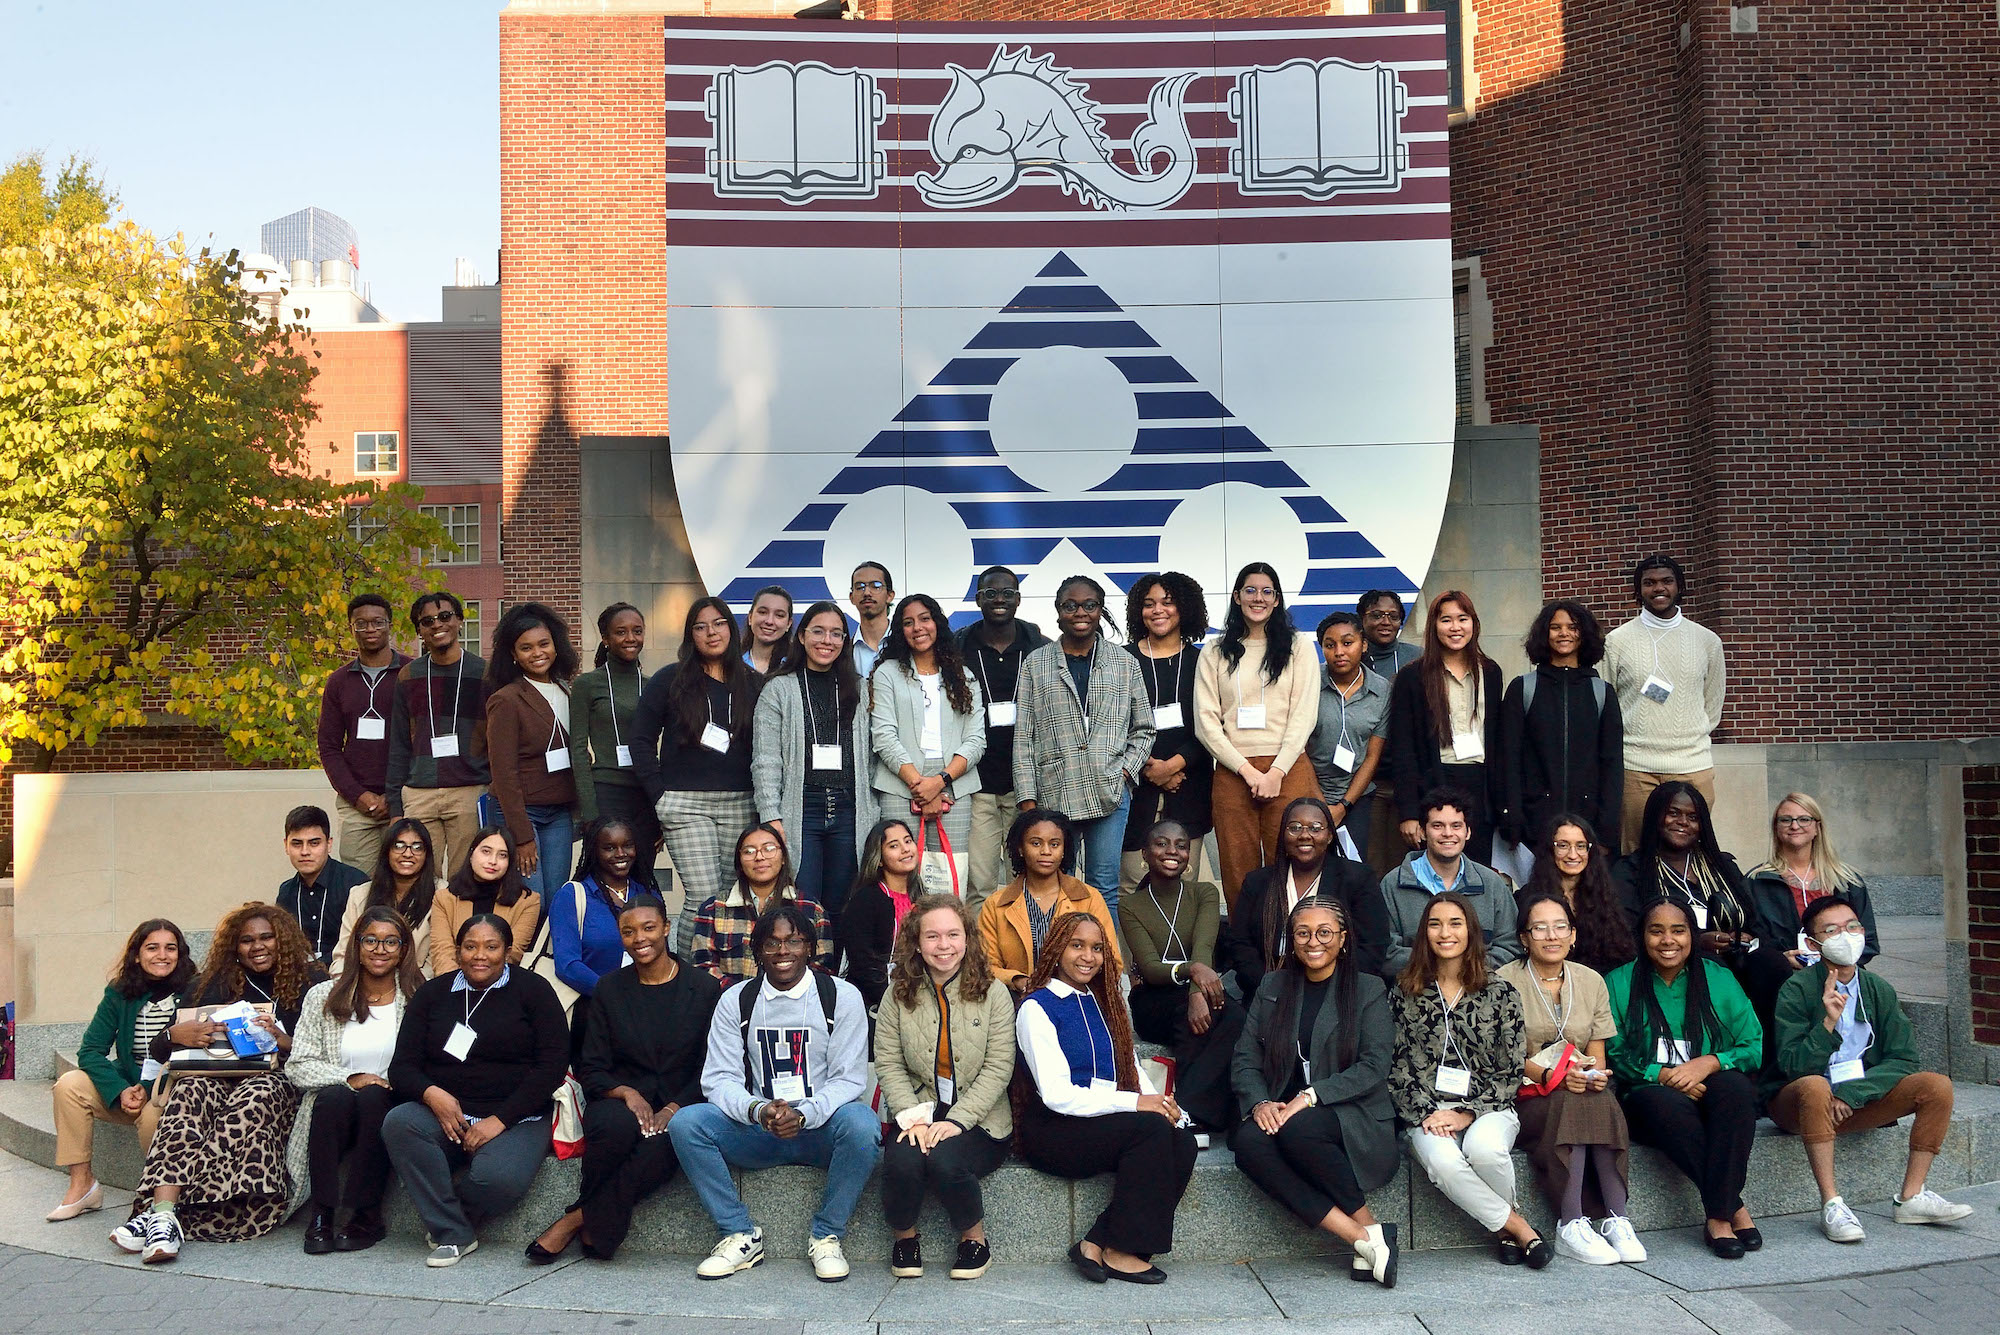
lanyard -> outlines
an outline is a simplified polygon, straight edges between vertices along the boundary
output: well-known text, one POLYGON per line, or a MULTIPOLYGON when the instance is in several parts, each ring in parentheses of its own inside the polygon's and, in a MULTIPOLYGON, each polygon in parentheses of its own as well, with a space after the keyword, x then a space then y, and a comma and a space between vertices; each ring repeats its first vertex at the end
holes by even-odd
MULTIPOLYGON (((733 695, 725 696, 725 730, 733 730, 733 695)), ((705 690, 705 702, 709 727, 713 725, 712 695, 705 690)))
MULTIPOLYGON (((556 749, 559 738, 566 746, 567 742, 567 731, 559 712, 552 710, 553 717, 551 734, 544 750, 552 750, 556 749)), ((568 688, 563 688, 566 696, 568 688)))
MULTIPOLYGON (((614 681, 615 674, 613 665, 608 659, 606 667, 606 690, 611 723, 614 734, 614 747, 622 747, 623 745, 617 720, 614 681)), ((639 663, 634 660, 635 674, 643 678, 643 674, 639 663)))
MULTIPOLYGON (((1185 648, 1171 656, 1174 662, 1173 689, 1171 695, 1162 697, 1158 689, 1156 660, 1142 653, 1139 656, 1147 671, 1149 689, 1155 706, 1165 703, 1178 702, 1180 674, 1185 653, 1185 648)), ((1241 694, 1239 686, 1239 700, 1241 694)))
MULTIPOLYGON (((1166 918, 1169 935, 1167 945, 1169 952, 1176 944, 1180 944, 1180 958, 1183 963, 1191 959, 1185 942, 1179 936, 1176 924, 1185 890, 1185 880, 1177 882, 1176 902, 1171 916, 1166 918)), ((1149 878, 1147 882, 1147 893, 1157 911, 1162 911, 1155 888, 1149 878)))
MULTIPOLYGON (((1546 993, 1540 985, 1541 980, 1537 977, 1537 984, 1533 990, 1540 1001, 1544 1010, 1555 1024, 1557 1040, 1565 1037, 1567 1018, 1573 1006, 1574 999, 1569 982, 1568 966, 1566 960, 1562 966, 1561 981, 1558 992, 1560 1008, 1550 1005, 1546 993)), ((1533 977, 1533 969, 1531 964, 1529 972, 1533 977)))
POLYGON ((470 1021, 494 989, 493 984, 484 989, 478 989, 478 1000, 476 1004, 471 998, 474 990, 468 987, 465 993, 464 1008, 464 1025, 470 1029, 470 1021))
POLYGON ((1296 878, 1288 866, 1285 873, 1285 883, 1290 894, 1288 909, 1293 908, 1304 899, 1314 895, 1323 876, 1324 864, 1322 863, 1321 869, 1303 891, 1296 890, 1296 878))
MULTIPOLYGON (((1242 663, 1240 661, 1233 677, 1240 708, 1245 699, 1240 680, 1242 663)), ((1260 707, 1264 706, 1266 683, 1260 666, 1256 674, 1260 687, 1258 703, 1260 707)), ((1248 654, 1244 656, 1247 661, 1248 654)))
POLYGON ((320 951, 320 933, 324 923, 325 909, 329 896, 325 886, 319 885, 308 887, 301 882, 299 899, 302 919, 307 895, 312 890, 319 891, 319 906, 314 915, 313 925, 307 936, 314 952, 320 951))
POLYGON ((253 989, 260 994, 259 999, 267 1003, 275 1004, 275 999, 272 993, 246 973, 244 979, 246 991, 253 989))
POLYGON ((368 704, 360 718, 383 718, 376 703, 377 693, 380 685, 394 668, 393 659, 391 663, 378 670, 371 677, 365 667, 359 668, 367 684, 368 696, 368 704))
MULTIPOLYGON (((1338 681, 1334 680, 1329 672, 1329 682, 1335 691, 1340 713, 1340 726, 1339 745, 1343 748, 1352 750, 1348 725, 1348 697, 1338 681)), ((1357 694, 1365 688, 1366 672, 1365 667, 1358 670, 1354 688, 1357 694)))
MULTIPOLYGON (((462 686, 464 655, 462 651, 456 665, 456 670, 450 732, 455 735, 459 719, 460 690, 462 686)), ((436 728, 435 705, 435 692, 431 684, 435 679, 435 664, 430 677, 427 680, 427 701, 430 707, 429 714, 431 737, 435 738, 439 735, 436 728)))
MULTIPOLYGON (((975 672, 979 679, 983 696, 989 705, 996 703, 1011 703, 1007 701, 996 701, 983 666, 985 654, 991 652, 1003 660, 1012 653, 1013 649, 1021 640, 1017 634, 1015 645, 1010 645, 1009 650, 995 651, 976 645, 971 656, 975 672)), ((1018 697, 1019 681, 1017 670, 1015 697, 1018 697)))
MULTIPOLYGON (((1461 1068, 1470 1070, 1470 1064, 1454 1036, 1451 1020, 1453 1005, 1445 1000, 1441 984, 1434 981, 1433 985, 1440 1000, 1444 1047, 1441 1056, 1457 1055, 1461 1068)), ((1461 990, 1460 1000, 1464 1000, 1465 992, 1461 990)))
MULTIPOLYGON (((810 680, 805 677, 804 673, 814 671, 809 667, 802 670, 799 682, 801 696, 807 722, 806 739, 808 748, 819 744, 819 734, 811 700, 810 680)), ((836 684, 836 703, 838 698, 836 684)))

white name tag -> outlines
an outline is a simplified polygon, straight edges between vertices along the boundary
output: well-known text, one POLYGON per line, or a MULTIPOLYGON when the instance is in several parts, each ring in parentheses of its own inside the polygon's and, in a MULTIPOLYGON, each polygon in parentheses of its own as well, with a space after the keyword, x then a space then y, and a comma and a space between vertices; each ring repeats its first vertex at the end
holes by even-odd
POLYGON ((1677 1066, 1685 1064, 1691 1059, 1688 1041, 1663 1037, 1658 1040, 1656 1047, 1655 1062, 1662 1066, 1677 1066))
POLYGON ((1700 902, 1690 899, 1688 905, 1694 918, 1696 929, 1700 931, 1706 931, 1708 926, 1708 912, 1706 906, 1700 902))
POLYGON ((616 766, 623 768, 629 768, 633 766, 632 752, 628 745, 617 745, 616 750, 616 766))
POLYGON ((1246 731, 1262 730, 1266 725, 1266 707, 1261 704, 1256 705, 1240 705, 1236 712, 1238 729, 1246 731))
POLYGON ((1164 730, 1184 727, 1182 704, 1178 701, 1157 706, 1152 710, 1156 730, 1164 730))
POLYGON ((1461 762, 1480 760, 1484 758, 1483 737, 1479 732, 1460 732, 1454 731, 1452 739, 1452 745, 1455 758, 1461 762))
POLYGON ((1116 1080, 1104 1077, 1092 1077, 1089 1088, 1094 1092, 1110 1092, 1116 1089, 1116 1080))
POLYGON ((1333 755, 1333 762, 1336 767, 1351 774, 1354 770, 1356 755, 1352 748, 1342 745, 1336 745, 1333 755))
POLYGON ((1301 1057, 1301 1080, 1303 1085, 1310 1086, 1312 1082, 1312 1071, 1310 1059, 1301 1057))
POLYGON ((386 736, 386 721, 379 717, 362 717, 355 721, 355 740, 382 741, 386 736))
POLYGON ((1665 704, 1673 690, 1673 683, 1655 674, 1648 677, 1642 685, 1640 694, 1645 698, 1659 704, 1665 704))
POLYGON ((456 758, 460 755, 459 738, 454 734, 440 736, 434 736, 431 741, 431 753, 434 758, 456 758))
POLYGON ((1862 1079, 1865 1075, 1865 1067, 1862 1060, 1837 1061, 1830 1063, 1828 1078, 1829 1082, 1836 1086, 1850 1081, 1862 1079))
POLYGON ((987 724, 993 727, 1010 727, 1015 725, 1017 717, 1017 701, 995 701, 987 704, 987 724))
POLYGON ((811 767, 815 770, 837 770, 841 767, 842 749, 839 745, 815 744, 811 748, 811 767))
POLYGON ((949 1077, 937 1077, 936 1081, 939 1103, 947 1105, 955 1101, 955 1081, 949 1077))
POLYGON ((1434 1085, 1436 1092, 1442 1095, 1462 1097, 1470 1095, 1470 1070, 1441 1064, 1437 1070, 1434 1085))
POLYGON ((462 1022, 454 1025, 452 1032, 444 1046, 445 1053, 458 1061, 464 1061, 472 1049, 478 1036, 476 1032, 462 1022))
POLYGON ((719 753, 727 753, 730 748, 731 737, 729 731, 711 722, 705 725, 700 740, 700 746, 719 753))
POLYGON ((1797 934, 1796 943, 1801 965, 1815 965, 1819 959, 1819 943, 1803 931, 1797 934))
POLYGON ((550 749, 545 754, 545 767, 550 774, 567 770, 571 768, 571 761, 570 754, 567 748, 550 749))
POLYGON ((772 1098, 790 1103, 796 1103, 808 1097, 803 1077, 793 1074, 779 1074, 772 1078, 772 1098))

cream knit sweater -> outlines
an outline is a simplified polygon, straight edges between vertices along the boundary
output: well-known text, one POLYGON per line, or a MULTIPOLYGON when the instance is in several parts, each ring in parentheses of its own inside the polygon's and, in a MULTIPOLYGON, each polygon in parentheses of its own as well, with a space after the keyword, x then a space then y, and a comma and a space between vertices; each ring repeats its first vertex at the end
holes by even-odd
POLYGON ((1623 719, 1625 764, 1628 770, 1659 774, 1689 774, 1713 768, 1710 734, 1719 725, 1725 702, 1725 671, 1723 647, 1718 636, 1682 615, 1670 630, 1655 630, 1637 616, 1608 633, 1600 672, 1617 693, 1623 719), (1673 685, 1668 699, 1660 703, 1641 694, 1645 682, 1655 674, 1673 685))

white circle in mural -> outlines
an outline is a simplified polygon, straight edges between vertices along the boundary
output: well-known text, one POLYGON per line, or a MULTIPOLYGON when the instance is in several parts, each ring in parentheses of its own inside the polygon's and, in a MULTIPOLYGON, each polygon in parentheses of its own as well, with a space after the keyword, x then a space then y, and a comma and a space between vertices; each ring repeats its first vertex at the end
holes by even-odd
POLYGON ((1137 438, 1138 412, 1133 388, 1119 369, 1098 352, 1067 346, 1030 350, 1006 371, 994 391, 989 416, 990 435, 1003 461, 1028 483, 1048 491, 1071 495, 1099 485, 1126 463, 1137 438))
POLYGON ((1306 573, 1310 547, 1301 521, 1278 493, 1246 482, 1227 482, 1206 487, 1187 498, 1170 514, 1161 532, 1161 552, 1171 565, 1197 579, 1207 596, 1213 625, 1220 626, 1228 608, 1230 591, 1236 571, 1252 561, 1268 561, 1278 572, 1288 603, 1295 600, 1306 573))
POLYGON ((936 597, 947 613, 970 604, 966 598, 973 572, 972 538, 956 512, 940 497, 917 488, 894 486, 874 490, 852 499, 831 524, 824 545, 823 574, 835 600, 847 607, 852 569, 863 561, 888 562, 898 595, 921 591, 936 597))

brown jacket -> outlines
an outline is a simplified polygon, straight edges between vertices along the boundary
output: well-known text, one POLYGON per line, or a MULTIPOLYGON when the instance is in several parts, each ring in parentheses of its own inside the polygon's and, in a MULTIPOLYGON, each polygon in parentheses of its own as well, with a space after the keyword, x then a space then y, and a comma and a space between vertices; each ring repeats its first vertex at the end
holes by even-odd
POLYGON ((500 806, 511 842, 518 846, 533 842, 535 834, 526 809, 529 805, 574 806, 576 799, 573 771, 548 772, 545 753, 555 749, 568 758, 567 716, 560 721, 528 678, 519 678, 486 697, 486 730, 492 794, 500 806))
MULTIPOLYGON (((456 932, 473 913, 473 904, 442 888, 434 898, 429 921, 429 977, 436 978, 456 970, 456 932)), ((514 906, 496 905, 494 912, 508 921, 512 929, 513 943, 508 954, 509 963, 519 965, 539 929, 541 906, 537 892, 524 889, 514 906)))
MULTIPOLYGON (((981 907, 977 921, 982 943, 993 977, 1010 985, 1015 979, 1032 973, 1035 965, 1024 878, 1018 877, 989 897, 981 907)), ((1061 890, 1053 916, 1080 911, 1090 913, 1100 923, 1109 947, 1112 971, 1123 972, 1116 931, 1105 901, 1097 890, 1073 876, 1060 876, 1061 890)))

